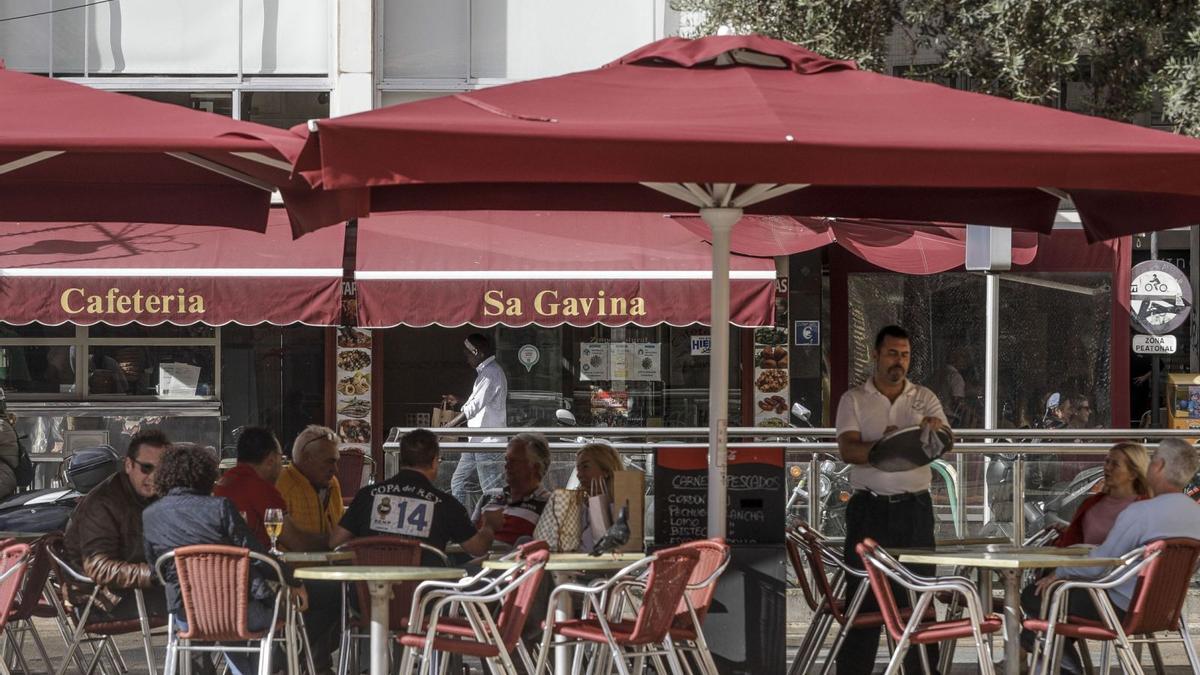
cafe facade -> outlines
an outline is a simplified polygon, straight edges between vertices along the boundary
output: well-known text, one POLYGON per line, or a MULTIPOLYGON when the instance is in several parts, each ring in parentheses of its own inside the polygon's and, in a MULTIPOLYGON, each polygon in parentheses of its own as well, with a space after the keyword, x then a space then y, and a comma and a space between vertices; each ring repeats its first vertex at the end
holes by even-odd
MULTIPOLYGON (((308 423, 334 426, 349 446, 380 458, 388 428, 428 425, 444 393, 466 397, 474 378, 459 348, 467 334, 480 331, 492 339, 509 380, 509 426, 554 426, 557 410, 570 410, 581 427, 699 427, 707 425, 709 248, 696 224, 668 214, 416 212, 375 216, 292 240, 284 215, 275 213, 265 234, 226 229, 140 224, 55 223, 13 226, 0 267, 0 385, 49 481, 57 459, 77 447, 105 443, 119 447, 141 426, 161 426, 173 437, 231 451, 240 426, 264 423, 287 444, 308 423)), ((744 222, 732 264, 731 419, 741 426, 799 425, 789 408, 801 402, 814 425, 831 422, 832 401, 869 371, 869 340, 879 326, 898 321, 918 335, 912 377, 936 388, 948 366, 959 372, 965 384, 964 425, 980 426, 984 275, 964 270, 965 239, 960 229, 770 219, 744 222)), ((1128 366, 1121 277, 1128 269, 1128 242, 1087 245, 1078 229, 1047 236, 1023 235, 1013 238, 1013 270, 1002 274, 1001 399, 1012 420, 1035 415, 1042 390, 1087 391, 1095 399, 1096 423, 1120 425, 1128 366), (1063 332, 1050 307, 1081 330, 1063 332)))

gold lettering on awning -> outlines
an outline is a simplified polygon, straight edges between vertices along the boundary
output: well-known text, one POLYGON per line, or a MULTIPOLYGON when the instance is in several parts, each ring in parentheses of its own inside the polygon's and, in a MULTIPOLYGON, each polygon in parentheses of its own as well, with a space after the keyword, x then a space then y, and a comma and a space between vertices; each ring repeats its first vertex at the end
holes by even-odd
POLYGON ((60 305, 64 312, 71 315, 84 313, 97 315, 150 314, 204 314, 206 310, 206 303, 202 294, 190 293, 183 288, 178 288, 175 294, 147 294, 139 290, 132 293, 122 293, 120 288, 113 287, 101 294, 89 294, 84 288, 75 287, 64 290, 60 297, 60 305))
MULTIPOLYGON (((601 317, 633 317, 646 316, 646 301, 642 296, 627 297, 609 297, 604 290, 598 290, 594 296, 563 296, 555 289, 542 289, 533 296, 532 307, 534 313, 541 318, 601 317)), ((525 304, 520 297, 506 297, 504 290, 493 289, 485 292, 483 296, 483 315, 489 317, 507 316, 520 318, 524 316, 525 304)))

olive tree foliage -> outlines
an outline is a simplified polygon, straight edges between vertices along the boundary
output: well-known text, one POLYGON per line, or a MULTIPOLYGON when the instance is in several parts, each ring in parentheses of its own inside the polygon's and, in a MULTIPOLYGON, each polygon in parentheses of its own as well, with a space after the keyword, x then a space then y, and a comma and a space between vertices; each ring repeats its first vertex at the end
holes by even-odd
POLYGON ((905 70, 906 76, 949 83, 961 88, 1044 105, 1064 107, 1067 83, 1073 83, 1073 106, 1095 115, 1133 122, 1161 102, 1164 116, 1181 132, 1200 136, 1200 0, 673 0, 676 9, 694 14, 697 34, 757 32, 801 44, 830 57, 858 60, 860 67, 883 72, 891 66, 916 66, 905 70))

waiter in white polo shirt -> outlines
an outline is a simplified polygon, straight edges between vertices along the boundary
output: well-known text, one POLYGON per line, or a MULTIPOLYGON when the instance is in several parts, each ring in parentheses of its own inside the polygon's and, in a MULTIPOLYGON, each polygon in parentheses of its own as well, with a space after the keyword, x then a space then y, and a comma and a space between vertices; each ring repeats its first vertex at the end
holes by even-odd
MULTIPOLYGON (((899 326, 889 325, 880 330, 875 341, 873 374, 865 383, 846 392, 839 401, 836 420, 838 446, 842 460, 852 465, 850 479, 854 492, 847 506, 844 557, 849 564, 861 568, 862 563, 854 547, 866 538, 872 538, 885 548, 900 547, 933 547, 935 543, 933 509, 930 494, 931 470, 928 466, 897 472, 885 472, 868 465, 868 454, 874 442, 893 430, 918 425, 936 428, 948 426, 941 403, 930 389, 907 381, 912 346, 908 332, 899 326)), ((872 672, 880 635, 880 628, 850 630, 838 657, 838 675, 859 675, 872 672)), ((920 654, 913 648, 906 657, 905 670, 910 673, 921 673, 920 654)), ((861 611, 878 611, 873 595, 869 593, 861 611)), ((937 645, 930 645, 928 653, 931 668, 937 665, 937 645)), ((897 593, 897 600, 902 605, 907 603, 907 594, 897 593)))

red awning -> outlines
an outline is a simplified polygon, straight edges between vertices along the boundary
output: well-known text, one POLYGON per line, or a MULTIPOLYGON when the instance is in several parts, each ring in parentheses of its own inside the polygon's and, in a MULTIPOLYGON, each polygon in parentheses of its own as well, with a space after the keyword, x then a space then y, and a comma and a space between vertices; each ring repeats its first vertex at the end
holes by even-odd
MULTIPOLYGON (((881 220, 799 218, 787 216, 744 216, 732 230, 731 251, 754 256, 783 256, 807 251, 836 243, 860 258, 884 269, 909 274, 933 274, 963 267, 966 254, 966 229, 960 225, 881 220)), ((1012 235, 1013 264, 1024 265, 1033 261, 1038 249, 1037 233, 1014 231, 1012 235)), ((703 240, 710 236, 711 230, 698 216, 680 215, 674 219, 703 240)))
POLYGON ((267 231, 263 234, 230 228, 138 223, 0 223, 0 277, 0 321, 9 323, 144 324, 256 324, 260 323, 334 325, 340 322, 340 312, 344 226, 328 227, 293 241, 288 216, 279 208, 269 215, 267 231))
MULTIPOLYGON (((557 212, 414 212, 359 219, 356 275, 360 325, 367 327, 413 326, 504 325, 639 325, 708 323, 710 316, 711 251, 708 245, 669 218, 658 214, 557 212)), ((731 259, 731 322, 748 327, 773 323, 775 261, 736 255, 731 259)))

